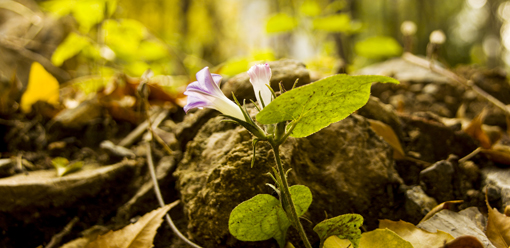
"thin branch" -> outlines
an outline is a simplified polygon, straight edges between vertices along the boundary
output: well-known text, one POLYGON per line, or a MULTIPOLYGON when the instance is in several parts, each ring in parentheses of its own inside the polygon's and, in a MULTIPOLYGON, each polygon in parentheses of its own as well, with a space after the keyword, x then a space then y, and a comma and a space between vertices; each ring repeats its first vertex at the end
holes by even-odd
POLYGON ((74 217, 64 228, 62 231, 53 236, 51 240, 45 247, 46 248, 50 248, 57 247, 64 237, 69 233, 70 233, 75 224, 79 221, 79 218, 78 217, 74 217))
POLYGON ((36 61, 40 63, 45 68, 49 71, 54 74, 62 80, 67 81, 71 79, 71 76, 65 71, 53 65, 52 62, 45 57, 40 54, 31 51, 23 47, 8 41, 5 39, 0 39, 0 45, 8 49, 16 51, 20 55, 30 60, 36 61))
POLYGON ((510 108, 500 101, 477 86, 470 80, 467 80, 450 71, 435 64, 427 60, 406 52, 402 56, 403 59, 409 62, 422 67, 428 68, 432 71, 444 76, 450 79, 459 83, 467 88, 472 90, 480 96, 484 98, 491 103, 497 107, 504 111, 507 116, 510 116, 510 108))
MULTIPOLYGON (((153 181, 154 190, 158 201, 161 207, 164 207, 165 205, 159 186, 157 179, 153 162, 150 142, 149 140, 146 144, 147 158, 147 162, 149 169, 152 181, 153 181)), ((189 245, 193 247, 194 248, 202 248, 191 241, 180 232, 173 222, 169 214, 166 214, 166 220, 173 231, 177 236, 189 245)))

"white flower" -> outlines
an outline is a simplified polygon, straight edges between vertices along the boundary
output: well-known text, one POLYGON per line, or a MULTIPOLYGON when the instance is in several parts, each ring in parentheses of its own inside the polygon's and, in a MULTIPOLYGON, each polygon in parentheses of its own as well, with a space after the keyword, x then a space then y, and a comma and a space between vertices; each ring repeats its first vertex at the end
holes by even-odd
POLYGON ((251 67, 248 72, 250 77, 250 81, 253 86, 256 98, 259 105, 261 109, 269 104, 272 100, 273 95, 269 88, 270 86, 271 70, 268 64, 260 64, 251 67))

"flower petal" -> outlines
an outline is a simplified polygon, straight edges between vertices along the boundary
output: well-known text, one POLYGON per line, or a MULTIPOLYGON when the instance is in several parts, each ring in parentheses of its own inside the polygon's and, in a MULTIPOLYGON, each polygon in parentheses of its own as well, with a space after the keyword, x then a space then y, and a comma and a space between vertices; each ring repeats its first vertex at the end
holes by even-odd
POLYGON ((249 69, 248 73, 250 77, 250 82, 252 83, 255 93, 255 95, 260 106, 260 108, 263 108, 262 102, 263 100, 264 105, 268 105, 272 100, 272 93, 268 86, 270 86, 271 70, 268 64, 261 64, 253 66, 249 69))
POLYGON ((241 120, 244 120, 244 115, 238 106, 226 97, 220 89, 219 84, 222 77, 217 74, 211 74, 206 66, 205 68, 196 73, 197 81, 196 81, 189 84, 184 94, 188 96, 187 103, 184 109, 186 113, 193 108, 203 108, 203 107, 216 109, 226 115, 232 116, 241 120))

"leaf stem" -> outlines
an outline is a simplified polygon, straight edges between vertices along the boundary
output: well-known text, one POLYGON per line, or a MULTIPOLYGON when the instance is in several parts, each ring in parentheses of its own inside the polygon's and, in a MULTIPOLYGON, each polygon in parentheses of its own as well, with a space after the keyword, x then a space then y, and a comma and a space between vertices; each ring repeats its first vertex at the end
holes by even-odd
POLYGON ((281 202, 285 202, 289 205, 287 208, 283 207, 287 211, 291 211, 288 213, 292 219, 292 222, 297 230, 306 248, 312 248, 312 247, 307 237, 303 227, 300 222, 299 218, 297 214, 296 209, 291 196, 289 188, 284 169, 282 165, 279 153, 279 147, 281 143, 276 143, 274 140, 270 139, 269 142, 271 144, 274 154, 279 174, 282 182, 280 186, 282 190, 282 195, 285 200, 281 202))

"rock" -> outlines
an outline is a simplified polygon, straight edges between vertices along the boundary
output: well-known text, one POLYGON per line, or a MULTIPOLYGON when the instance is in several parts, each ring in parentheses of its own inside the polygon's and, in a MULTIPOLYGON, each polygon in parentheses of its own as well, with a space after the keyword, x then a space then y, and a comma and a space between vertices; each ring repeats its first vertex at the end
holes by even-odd
MULTIPOLYGON (((314 199, 306 218, 316 224, 326 218, 353 212, 363 214, 369 225, 376 227, 378 218, 382 217, 380 210, 385 209, 385 216, 391 216, 396 207, 393 191, 402 183, 393 166, 392 149, 371 130, 366 119, 357 115, 353 115, 306 138, 298 139, 290 138, 281 148, 282 161, 287 169, 292 164, 292 169, 289 174, 289 183, 306 185, 311 189, 314 199)), ((277 247, 274 240, 259 242, 239 242, 228 233, 228 220, 231 210, 240 203, 260 193, 275 194, 265 183, 275 183, 266 175, 275 164, 273 155, 268 144, 262 143, 257 144, 255 166, 250 168, 252 153, 252 137, 244 128, 228 122, 221 122, 222 117, 215 117, 207 122, 199 131, 193 140, 189 142, 184 157, 174 174, 177 178, 177 184, 185 210, 185 215, 189 221, 188 233, 191 238, 204 247, 277 247)), ((303 223, 308 233, 312 234, 311 225, 304 221, 303 223)))
POLYGON ((418 112, 412 115, 407 115, 403 114, 399 115, 400 119, 402 122, 403 130, 406 135, 406 139, 403 145, 408 153, 416 154, 416 158, 427 162, 434 163, 441 160, 447 159, 450 154, 453 154, 459 157, 463 157, 470 153, 477 148, 474 140, 468 135, 461 131, 455 131, 438 121, 436 116, 424 113, 420 117, 418 112))
POLYGON ((468 210, 468 212, 464 213, 465 210, 459 212, 459 213, 446 209, 439 212, 434 215, 429 219, 416 226, 430 232, 435 232, 439 230, 449 233, 456 238, 460 236, 469 235, 476 237, 484 245, 483 247, 491 248, 495 248, 481 229, 478 228, 477 220, 472 219, 473 213, 472 214, 473 209, 468 210))
POLYGON ((444 202, 450 200, 454 200, 453 185, 453 175, 455 171, 453 165, 448 161, 442 160, 425 169, 420 172, 420 180, 424 186, 424 191, 429 195, 435 198, 439 202, 444 202))
MULTIPOLYGON (((310 83, 310 77, 309 72, 304 64, 295 60, 283 59, 283 60, 268 62, 272 71, 271 86, 275 92, 280 91, 279 84, 281 82, 286 90, 290 90, 298 78, 298 81, 296 87, 310 83)), ((246 103, 250 103, 250 99, 256 102, 255 94, 251 84, 249 81, 250 78, 247 72, 245 72, 233 77, 221 86, 223 93, 232 100, 232 93, 234 93, 237 99, 242 103, 243 99, 246 99, 246 103)))
POLYGON ((510 205, 510 182, 507 180, 510 176, 510 170, 506 169, 492 167, 490 168, 483 168, 481 171, 484 184, 487 189, 487 193, 490 201, 497 200, 501 199, 502 209, 506 206, 510 205))
POLYGON ((425 193, 420 186, 413 186, 405 190, 405 195, 406 199, 405 204, 405 209, 407 213, 411 218, 409 221, 416 222, 420 221, 424 216, 434 208, 437 204, 436 200, 425 193))
POLYGON ((85 165, 80 171, 58 178, 55 170, 43 170, 30 172, 0 179, 0 228, 5 238, 0 241, 0 247, 34 247, 50 240, 52 234, 58 233, 73 217, 78 216, 83 225, 93 224, 108 220, 123 203, 128 200, 132 193, 136 192, 136 186, 131 185, 134 176, 139 173, 140 164, 133 160, 126 160, 113 165, 99 167, 91 165, 85 165), (21 237, 19 230, 23 230, 21 237))
POLYGON ((427 82, 447 83, 449 78, 430 71, 429 69, 413 64, 401 58, 395 58, 383 62, 366 67, 354 73, 357 75, 379 75, 390 76, 400 81, 427 82))

